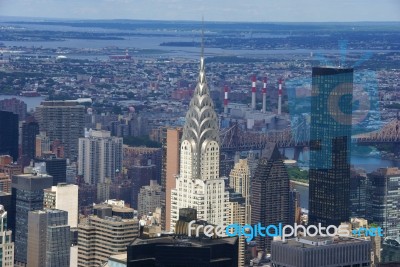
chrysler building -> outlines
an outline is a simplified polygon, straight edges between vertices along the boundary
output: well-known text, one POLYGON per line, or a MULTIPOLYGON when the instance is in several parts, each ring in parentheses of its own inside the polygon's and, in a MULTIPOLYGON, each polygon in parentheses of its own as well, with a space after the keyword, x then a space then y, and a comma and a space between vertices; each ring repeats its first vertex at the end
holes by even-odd
POLYGON ((171 191, 171 230, 174 230, 175 223, 178 219, 180 208, 195 208, 197 211, 197 216, 199 220, 206 220, 208 223, 225 225, 226 219, 226 212, 229 195, 225 188, 225 180, 219 177, 220 144, 218 119, 215 111, 213 102, 210 96, 205 74, 204 51, 202 46, 199 75, 197 85, 187 113, 183 132, 180 150, 180 173, 176 178, 176 188, 171 191))

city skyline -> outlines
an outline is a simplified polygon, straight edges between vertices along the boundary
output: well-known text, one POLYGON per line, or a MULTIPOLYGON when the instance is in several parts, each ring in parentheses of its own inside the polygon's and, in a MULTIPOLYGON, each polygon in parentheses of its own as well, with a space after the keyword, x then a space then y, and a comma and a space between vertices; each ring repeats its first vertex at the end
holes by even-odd
POLYGON ((67 1, 45 0, 38 1, 26 0, 18 0, 14 1, 0 1, 0 16, 30 17, 43 18, 72 19, 128 19, 151 20, 195 20, 203 15, 207 21, 259 22, 345 22, 368 21, 400 21, 400 3, 395 0, 384 0, 379 2, 371 0, 355 0, 349 1, 341 0, 333 2, 323 2, 315 0, 303 0, 300 4, 291 0, 285 0, 277 2, 257 0, 250 3, 237 0, 215 2, 208 0, 203 1, 163 0, 138 1, 128 0, 109 0, 67 1))

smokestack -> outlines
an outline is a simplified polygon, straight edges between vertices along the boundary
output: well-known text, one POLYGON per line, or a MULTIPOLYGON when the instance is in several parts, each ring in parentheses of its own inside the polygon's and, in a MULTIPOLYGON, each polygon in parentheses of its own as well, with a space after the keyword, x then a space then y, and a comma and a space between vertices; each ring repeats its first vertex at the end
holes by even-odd
POLYGON ((262 96, 262 112, 265 113, 266 113, 266 101, 267 85, 267 77, 264 77, 263 83, 262 96))
POLYGON ((256 108, 256 77, 255 74, 252 78, 252 98, 251 107, 254 111, 256 108))
POLYGON ((224 114, 227 115, 228 113, 228 88, 225 84, 224 91, 224 114))
POLYGON ((281 115, 282 98, 282 78, 280 78, 279 81, 278 97, 278 115, 281 115))

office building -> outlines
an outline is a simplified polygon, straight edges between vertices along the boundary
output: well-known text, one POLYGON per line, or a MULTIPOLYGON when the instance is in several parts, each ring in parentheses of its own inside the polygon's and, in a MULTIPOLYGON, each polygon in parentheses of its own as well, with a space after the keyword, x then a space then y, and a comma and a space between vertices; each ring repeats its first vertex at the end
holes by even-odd
POLYGON ((53 178, 53 186, 57 186, 60 183, 66 183, 66 159, 60 158, 58 158, 52 154, 48 154, 50 155, 43 156, 35 159, 36 163, 34 164, 43 163, 44 163, 47 174, 51 175, 53 178))
POLYGON ((162 193, 162 225, 163 229, 170 229, 171 217, 171 190, 176 187, 176 177, 179 173, 180 165, 180 146, 182 135, 182 128, 166 128, 165 131, 165 137, 163 140, 163 172, 161 181, 162 193))
POLYGON ((43 190, 52 186, 52 177, 49 175, 41 173, 40 170, 32 169, 31 173, 15 175, 12 178, 12 211, 15 215, 15 221, 11 227, 14 233, 15 241, 15 261, 23 265, 27 263, 28 214, 31 211, 39 210, 43 209, 43 202, 44 194, 43 190))
POLYGON ((108 261, 108 258, 112 255, 126 252, 127 247, 139 234, 139 222, 135 219, 123 219, 117 216, 106 216, 110 214, 106 211, 89 216, 86 221, 78 225, 78 267, 99 266, 108 261))
POLYGON ((70 254, 71 240, 70 227, 68 224, 68 213, 65 211, 50 209, 34 211, 29 212, 28 219, 28 252, 27 261, 29 267, 70 267, 70 254))
POLYGON ((8 214, 3 205, 0 205, 0 267, 9 267, 14 266, 14 244, 12 241, 12 231, 8 229, 8 214))
POLYGON ((366 193, 367 175, 364 170, 359 170, 351 169, 350 178, 350 213, 351 217, 366 218, 366 193))
POLYGON ((238 241, 237 237, 231 238, 209 239, 210 238, 188 239, 176 239, 172 236, 163 236, 154 238, 146 239, 137 238, 133 243, 128 246, 127 257, 127 267, 154 267, 158 266, 171 267, 182 267, 186 266, 201 267, 210 267, 214 266, 225 267, 238 267, 238 241))
POLYGON ((140 190, 143 186, 147 186, 150 185, 150 181, 155 179, 156 166, 152 164, 149 161, 149 165, 138 165, 132 166, 128 168, 128 177, 132 182, 132 190, 131 207, 135 208, 136 210, 138 207, 138 197, 140 190))
MULTIPOLYGON (((289 223, 289 193, 290 189, 288 172, 284 163, 283 162, 282 157, 275 143, 268 143, 266 147, 262 152, 261 158, 258 163, 252 182, 251 193, 252 198, 251 217, 251 224, 256 224, 260 223, 266 226, 271 224, 276 225, 280 223, 284 225, 289 223)), ((256 237, 257 249, 262 252, 270 252, 272 239, 269 237, 256 237)))
POLYGON ((91 184, 105 183, 107 179, 113 181, 118 173, 122 170, 122 163, 123 155, 122 138, 116 137, 112 137, 109 131, 98 131, 90 130, 86 133, 84 138, 79 138, 78 175, 82 175, 86 183, 91 184))
POLYGON ((309 223, 316 225, 320 223, 325 226, 330 225, 338 225, 344 221, 348 221, 350 216, 350 148, 352 125, 352 104, 353 82, 353 69, 321 67, 314 67, 312 70, 312 81, 310 147, 309 180, 309 223))
POLYGON ((279 267, 325 267, 338 266, 342 267, 349 266, 371 266, 370 258, 371 256, 371 241, 361 239, 344 237, 324 237, 317 236, 313 237, 302 237, 280 241, 276 241, 272 242, 271 255, 271 260, 272 266, 279 267))
POLYGON ((400 206, 400 170, 396 167, 394 168, 381 168, 374 172, 368 174, 367 187, 367 202, 366 211, 368 221, 375 223, 382 227, 384 232, 384 238, 396 240, 400 243, 400 212, 399 214, 400 206))
POLYGON ((78 139, 84 136, 84 121, 85 107, 73 101, 43 101, 40 106, 36 108, 36 112, 35 116, 39 123, 40 131, 44 131, 51 141, 60 140, 64 146, 65 150, 65 157, 74 160, 78 157, 78 139))
POLYGON ((138 216, 147 215, 154 212, 157 208, 161 208, 161 186, 155 180, 151 180, 149 186, 145 186, 141 188, 138 197, 138 216))
POLYGON ((68 214, 68 225, 72 228, 76 228, 78 224, 78 186, 71 184, 60 183, 56 186, 52 186, 51 188, 44 189, 44 200, 43 207, 46 209, 56 209, 66 211, 68 214))
POLYGON ((178 220, 179 209, 191 207, 197 209, 198 219, 205 220, 211 224, 222 225, 226 224, 226 211, 229 195, 225 188, 225 181, 219 177, 220 144, 218 119, 214 109, 214 105, 210 95, 206 80, 205 71, 204 57, 202 52, 200 63, 200 71, 196 88, 187 113, 183 130, 182 139, 180 150, 180 168, 179 175, 176 180, 176 187, 171 190, 171 230, 174 230, 176 221, 178 220))
POLYGON ((229 177, 229 184, 230 188, 233 188, 235 192, 240 193, 245 199, 245 204, 246 208, 245 215, 246 213, 245 223, 251 223, 251 213, 250 194, 250 190, 251 172, 248 163, 248 159, 239 159, 239 161, 235 163, 234 167, 231 171, 229 177))
POLYGON ((38 133, 40 134, 36 135, 35 142, 35 156, 37 157, 41 157, 47 152, 51 151, 51 146, 50 148, 51 143, 50 139, 46 134, 46 132, 40 132, 38 133))
MULTIPOLYGON (((247 221, 246 210, 247 212, 246 202, 246 198, 242 196, 242 194, 235 191, 233 188, 228 189, 229 195, 229 199, 227 213, 227 225, 234 224, 245 225, 250 224, 250 221, 247 221)), ((241 235, 238 239, 238 267, 244 267, 246 258, 245 252, 246 248, 246 237, 241 235)))
POLYGON ((0 191, 2 192, 11 193, 11 180, 9 176, 9 175, 0 172, 0 191))
POLYGON ((34 159, 36 154, 36 135, 39 134, 39 124, 35 121, 31 121, 27 122, 22 123, 22 138, 21 142, 22 156, 24 156, 29 160, 34 159))
POLYGON ((123 145, 123 167, 142 165, 140 166, 149 165, 156 165, 154 176, 154 180, 156 180, 159 184, 161 180, 162 166, 163 157, 161 148, 153 148, 141 146, 142 147, 134 147, 123 145))
POLYGON ((10 155, 14 161, 18 161, 18 144, 19 132, 18 119, 18 115, 5 111, 0 111, 0 155, 10 155))

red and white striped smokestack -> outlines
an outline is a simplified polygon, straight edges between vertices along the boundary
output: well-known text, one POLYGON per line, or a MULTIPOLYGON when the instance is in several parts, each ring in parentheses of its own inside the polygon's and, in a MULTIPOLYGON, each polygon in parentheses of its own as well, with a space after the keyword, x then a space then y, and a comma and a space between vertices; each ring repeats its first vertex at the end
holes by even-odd
POLYGON ((256 77, 255 74, 252 78, 252 98, 251 107, 254 111, 256 108, 256 77))
POLYGON ((281 115, 282 99, 282 78, 280 78, 279 81, 278 97, 278 115, 281 115))
POLYGON ((225 84, 224 91, 224 114, 227 115, 228 113, 228 88, 225 84))
POLYGON ((267 77, 264 77, 263 81, 262 98, 262 112, 265 113, 266 111, 266 101, 267 85, 267 77))

